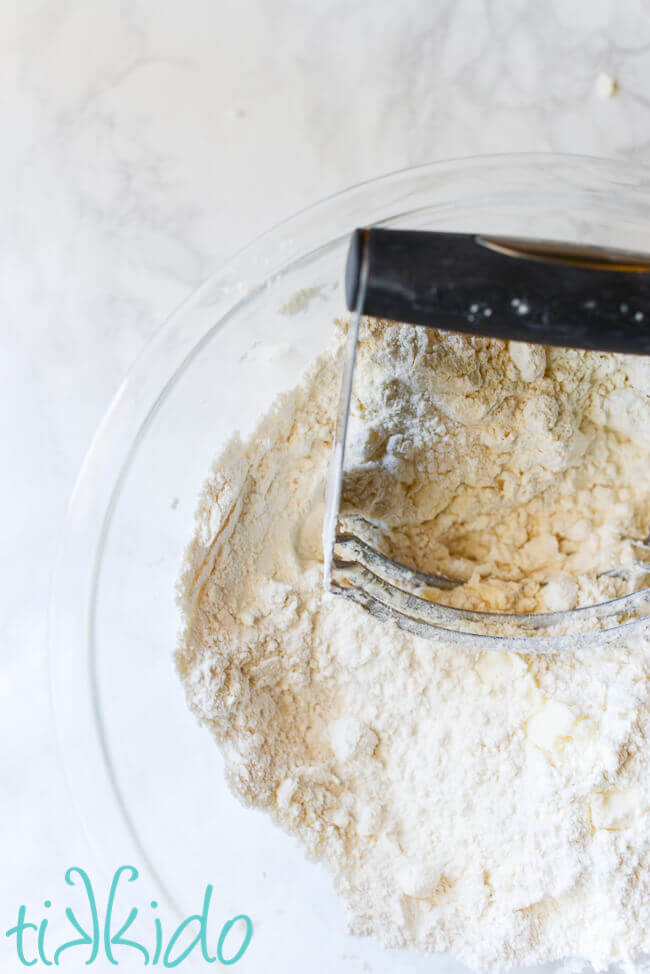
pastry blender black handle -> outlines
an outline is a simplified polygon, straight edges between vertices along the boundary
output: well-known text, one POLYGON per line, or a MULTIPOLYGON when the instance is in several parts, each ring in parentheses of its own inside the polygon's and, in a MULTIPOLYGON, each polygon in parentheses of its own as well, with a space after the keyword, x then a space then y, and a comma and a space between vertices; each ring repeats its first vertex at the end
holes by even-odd
POLYGON ((614 352, 650 354, 650 256, 626 251, 556 242, 454 233, 369 228, 356 230, 351 240, 346 269, 346 297, 348 308, 372 316, 471 334, 551 345, 614 352), (365 290, 360 284, 365 275, 365 290))

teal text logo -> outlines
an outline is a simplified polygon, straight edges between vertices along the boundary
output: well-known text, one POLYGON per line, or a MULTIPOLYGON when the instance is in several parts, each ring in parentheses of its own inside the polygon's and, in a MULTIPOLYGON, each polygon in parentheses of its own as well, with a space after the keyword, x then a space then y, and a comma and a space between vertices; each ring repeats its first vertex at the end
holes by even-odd
POLYGON ((192 954, 203 959, 207 964, 234 965, 244 956, 252 940, 253 927, 251 919, 245 913, 234 916, 215 928, 209 915, 214 888, 211 884, 205 888, 201 911, 186 918, 174 929, 166 934, 161 917, 157 913, 158 903, 153 899, 144 910, 132 905, 132 889, 126 885, 137 881, 139 874, 135 867, 126 864, 115 871, 107 896, 105 909, 101 915, 90 878, 82 868, 72 867, 64 873, 67 886, 78 887, 83 899, 83 910, 74 911, 67 905, 64 911, 71 937, 58 944, 51 943, 48 934, 48 912, 52 907, 52 900, 44 900, 45 915, 41 918, 29 917, 25 904, 19 907, 16 922, 5 933, 14 943, 18 959, 26 968, 36 965, 57 966, 69 960, 78 971, 81 963, 91 965, 100 958, 116 966, 123 960, 138 954, 144 966, 177 967, 192 954))

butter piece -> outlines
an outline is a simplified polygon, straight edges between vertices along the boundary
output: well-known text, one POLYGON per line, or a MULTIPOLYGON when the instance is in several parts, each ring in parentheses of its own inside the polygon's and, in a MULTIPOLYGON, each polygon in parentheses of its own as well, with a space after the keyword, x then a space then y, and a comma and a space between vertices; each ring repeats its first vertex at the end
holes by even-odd
POLYGON ((566 739, 571 737, 576 725, 576 720, 573 711, 566 705, 557 701, 550 700, 527 721, 526 734, 531 743, 544 750, 553 750, 562 745, 566 739))

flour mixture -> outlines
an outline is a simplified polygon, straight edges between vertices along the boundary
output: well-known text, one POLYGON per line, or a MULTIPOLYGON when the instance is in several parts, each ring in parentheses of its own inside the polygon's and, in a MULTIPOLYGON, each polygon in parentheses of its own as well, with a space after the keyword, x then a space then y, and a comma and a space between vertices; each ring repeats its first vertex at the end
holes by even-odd
POLYGON ((342 515, 359 513, 384 527, 364 530, 368 541, 389 556, 418 570, 462 579, 465 584, 451 591, 430 588, 427 598, 460 608, 510 612, 557 611, 595 603, 626 593, 643 582, 602 574, 639 558, 628 538, 646 538, 650 524, 650 487, 647 474, 650 457, 650 359, 504 342, 368 321, 359 342, 343 484, 342 515))
MULTIPOLYGON (((219 459, 203 494, 180 591, 186 624, 176 659, 190 706, 221 743, 232 788, 244 802, 262 807, 303 842, 308 854, 326 862, 347 905, 351 932, 379 937, 386 944, 450 952, 475 968, 532 964, 569 956, 586 957, 598 968, 650 951, 650 653, 643 637, 619 647, 544 656, 470 652, 415 637, 374 619, 350 601, 323 593, 321 535, 325 486, 341 372, 340 338, 291 392, 279 400, 246 443, 234 439, 219 459)), ((646 359, 516 345, 385 323, 364 322, 344 497, 348 510, 369 506, 386 528, 380 540, 391 554, 416 557, 469 582, 444 597, 457 606, 512 611, 566 608, 600 599, 620 583, 597 575, 631 556, 621 535, 645 536, 650 519, 649 458, 650 364, 646 359)))

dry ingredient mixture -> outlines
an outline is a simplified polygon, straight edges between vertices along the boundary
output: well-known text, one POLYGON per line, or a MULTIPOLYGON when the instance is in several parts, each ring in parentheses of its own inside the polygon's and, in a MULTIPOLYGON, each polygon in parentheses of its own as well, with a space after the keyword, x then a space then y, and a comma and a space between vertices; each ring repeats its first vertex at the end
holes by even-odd
POLYGON ((558 611, 602 601, 640 586, 640 577, 622 578, 601 573, 639 560, 639 551, 626 539, 646 537, 650 523, 650 358, 593 353, 462 336, 368 320, 359 343, 344 481, 342 514, 361 514, 384 528, 362 531, 379 550, 417 569, 461 579, 465 584, 453 590, 430 589, 428 598, 461 608, 510 612, 558 611))
MULTIPOLYGON (((449 952, 476 968, 531 964, 571 956, 589 958, 598 969, 650 950, 650 643, 640 635, 622 645, 544 656, 466 651, 415 637, 322 590, 322 528, 325 482, 341 373, 341 336, 294 389, 276 403, 247 443, 234 438, 217 462, 203 494, 180 588, 185 624, 176 660, 190 706, 223 747, 231 787, 243 801, 264 808, 329 867, 348 908, 350 931, 378 936, 386 944, 449 952)), ((534 347, 369 321, 363 324, 345 487, 347 509, 371 509, 387 551, 468 580, 444 598, 452 604, 509 611, 568 608, 616 594, 623 581, 597 577, 601 571, 636 557, 623 535, 645 536, 650 518, 649 460, 650 362, 646 359, 534 347)))

